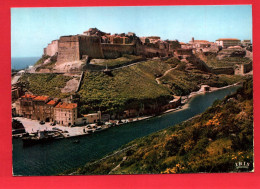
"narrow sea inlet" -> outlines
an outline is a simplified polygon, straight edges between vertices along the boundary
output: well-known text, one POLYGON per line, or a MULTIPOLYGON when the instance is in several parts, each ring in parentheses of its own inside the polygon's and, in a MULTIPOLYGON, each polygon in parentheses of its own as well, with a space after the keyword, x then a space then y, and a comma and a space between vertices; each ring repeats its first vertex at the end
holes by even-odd
POLYGON ((72 168, 76 168, 85 164, 90 161, 100 158, 113 151, 125 144, 137 138, 139 138, 168 127, 173 126, 194 116, 205 111, 216 99, 222 99, 226 96, 236 91, 240 86, 233 86, 227 88, 221 89, 213 92, 197 95, 190 100, 188 108, 179 111, 173 112, 146 120, 125 124, 124 125, 111 128, 105 131, 96 133, 92 135, 79 137, 76 138, 81 143, 74 143, 75 138, 66 138, 68 139, 59 140, 43 144, 40 144, 28 147, 23 147, 22 139, 13 139, 13 174, 26 176, 33 175, 53 175, 58 174, 72 168))

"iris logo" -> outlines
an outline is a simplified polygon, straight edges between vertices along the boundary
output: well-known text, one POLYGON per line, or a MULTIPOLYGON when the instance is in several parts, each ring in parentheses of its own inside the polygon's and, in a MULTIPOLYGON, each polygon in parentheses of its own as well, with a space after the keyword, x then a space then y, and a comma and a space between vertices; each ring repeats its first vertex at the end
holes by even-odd
POLYGON ((239 162, 235 163, 236 168, 239 169, 248 169, 250 165, 250 163, 246 162, 239 162))

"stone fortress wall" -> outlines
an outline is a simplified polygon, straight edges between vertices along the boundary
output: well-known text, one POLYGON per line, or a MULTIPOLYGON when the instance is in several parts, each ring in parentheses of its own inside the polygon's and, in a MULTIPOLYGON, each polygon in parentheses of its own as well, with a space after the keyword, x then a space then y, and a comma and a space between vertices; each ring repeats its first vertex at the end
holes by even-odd
POLYGON ((57 65, 61 64, 65 62, 72 62, 80 59, 79 48, 79 40, 78 36, 64 36, 60 37, 58 45, 58 52, 57 65))
POLYGON ((166 56, 174 53, 169 51, 169 45, 161 44, 158 42, 160 44, 143 44, 140 39, 133 34, 131 36, 123 35, 120 39, 120 35, 114 36, 105 33, 98 30, 94 27, 95 34, 91 31, 85 32, 83 34, 66 36, 61 36, 59 40, 55 40, 44 49, 44 55, 52 56, 57 53, 57 65, 60 65, 64 63, 80 61, 81 60, 85 60, 86 57, 91 58, 104 59, 102 58, 112 59, 120 57, 124 54, 137 55, 142 55, 148 57, 162 56, 166 56), (131 43, 126 43, 127 39, 131 43), (119 43, 121 39, 122 43, 119 43))
POLYGON ((50 56, 54 56, 58 51, 58 40, 54 40, 49 44, 48 45, 45 49, 44 47, 44 54, 50 56))
MULTIPOLYGON (((61 36, 59 40, 52 41, 44 50, 44 55, 52 56, 57 55, 57 61, 52 71, 57 72, 64 72, 81 71, 88 67, 91 71, 91 65, 87 64, 90 59, 114 59, 120 57, 125 54, 134 55, 141 55, 145 58, 175 56, 181 59, 192 57, 194 48, 181 48, 180 44, 177 40, 173 41, 166 40, 164 41, 157 36, 145 37, 137 37, 135 34, 130 32, 126 35, 125 33, 112 35, 101 31, 96 28, 91 28, 82 34, 66 36, 61 36)), ((193 61, 193 64, 197 64, 197 67, 202 68, 203 70, 218 74, 243 74, 252 70, 252 63, 240 66, 236 66, 235 68, 213 68, 209 67, 202 61, 193 61)), ((225 57, 234 56, 242 57, 246 55, 246 50, 230 48, 224 49, 218 53, 217 58, 221 59, 225 57)))
POLYGON ((104 58, 111 58, 111 59, 120 57, 121 56, 124 54, 136 55, 137 53, 136 45, 132 44, 128 44, 124 45, 122 44, 116 44, 102 43, 101 45, 104 56, 104 58))
POLYGON ((102 50, 101 41, 100 37, 96 36, 88 36, 80 35, 78 36, 79 42, 79 55, 80 55, 79 59, 81 59, 85 57, 83 56, 88 56, 92 58, 104 58, 104 55, 102 50))

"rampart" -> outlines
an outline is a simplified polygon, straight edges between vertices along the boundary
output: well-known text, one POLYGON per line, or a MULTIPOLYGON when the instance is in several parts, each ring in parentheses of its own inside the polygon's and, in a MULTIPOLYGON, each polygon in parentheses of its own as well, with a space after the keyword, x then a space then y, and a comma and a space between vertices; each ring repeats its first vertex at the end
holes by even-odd
MULTIPOLYGON (((91 58, 102 59, 112 59, 120 57, 125 54, 134 55, 142 55, 145 57, 164 57, 168 55, 172 55, 174 53, 172 52, 169 53, 169 45, 165 43, 157 44, 142 44, 139 38, 134 38, 130 44, 125 44, 125 41, 123 44, 107 43, 102 43, 101 41, 102 37, 95 35, 79 35, 61 36, 59 40, 55 40, 44 49, 44 55, 54 56, 57 52, 57 59, 56 68, 65 63, 76 62, 83 60, 87 55, 91 60, 91 58)), ((129 39, 126 37, 121 37, 123 39, 129 39)))
POLYGON ((65 62, 71 62, 76 60, 80 60, 79 45, 79 37, 77 36, 63 36, 59 38, 58 52, 57 65, 61 64, 65 62))
POLYGON ((61 64, 65 62, 71 62, 80 60, 85 56, 83 55, 88 55, 89 57, 98 58, 104 58, 103 53, 101 47, 100 38, 96 36, 91 36, 77 35, 75 36, 64 36, 60 37, 58 48, 58 55, 57 64, 61 64))
POLYGON ((85 56, 87 55, 91 58, 104 58, 103 51, 102 53, 101 41, 100 37, 94 36, 85 36, 81 35, 83 36, 78 36, 79 38, 79 51, 80 59, 82 59, 85 54, 85 56))
POLYGON ((244 64, 244 73, 247 73, 253 70, 253 64, 252 66, 253 62, 252 61, 246 64, 244 64))
POLYGON ((160 56, 162 57, 167 56, 168 50, 166 49, 160 49, 155 47, 143 45, 138 45, 137 50, 137 54, 139 55, 143 55, 150 58, 151 57, 160 56))
POLYGON ((48 45, 45 49, 44 47, 44 54, 50 56, 54 56, 58 51, 58 40, 54 40, 49 44, 48 45))
POLYGON ((137 54, 136 47, 136 45, 134 44, 120 45, 122 44, 112 44, 102 43, 101 45, 103 52, 104 58, 117 58, 123 55, 124 54, 137 54))
POLYGON ((251 62, 244 64, 236 64, 235 66, 235 70, 234 68, 235 75, 242 75, 251 71, 252 69, 252 60, 251 62))
POLYGON ((233 75, 234 73, 234 68, 232 67, 224 67, 222 68, 211 68, 211 72, 215 74, 224 74, 233 75))

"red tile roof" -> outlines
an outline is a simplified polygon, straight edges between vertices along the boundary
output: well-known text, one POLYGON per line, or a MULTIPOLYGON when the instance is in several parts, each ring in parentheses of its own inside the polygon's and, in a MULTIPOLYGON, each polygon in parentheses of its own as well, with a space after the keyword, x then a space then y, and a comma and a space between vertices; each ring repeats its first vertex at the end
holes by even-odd
POLYGON ((21 97, 23 98, 35 98, 37 96, 30 94, 26 94, 21 97))
POLYGON ((37 96, 37 97, 33 99, 39 101, 44 101, 48 99, 50 97, 48 96, 37 96))
POLYGON ((221 38, 216 40, 217 41, 225 41, 229 40, 236 41, 241 41, 239 39, 233 38, 221 38))
POLYGON ((51 100, 46 104, 50 105, 54 105, 57 101, 53 100, 51 100))
POLYGON ((77 107, 77 104, 75 103, 69 103, 62 102, 58 103, 55 107, 56 108, 71 109, 73 109, 77 107))
POLYGON ((209 41, 205 40, 194 40, 194 42, 201 43, 209 43, 209 41))

